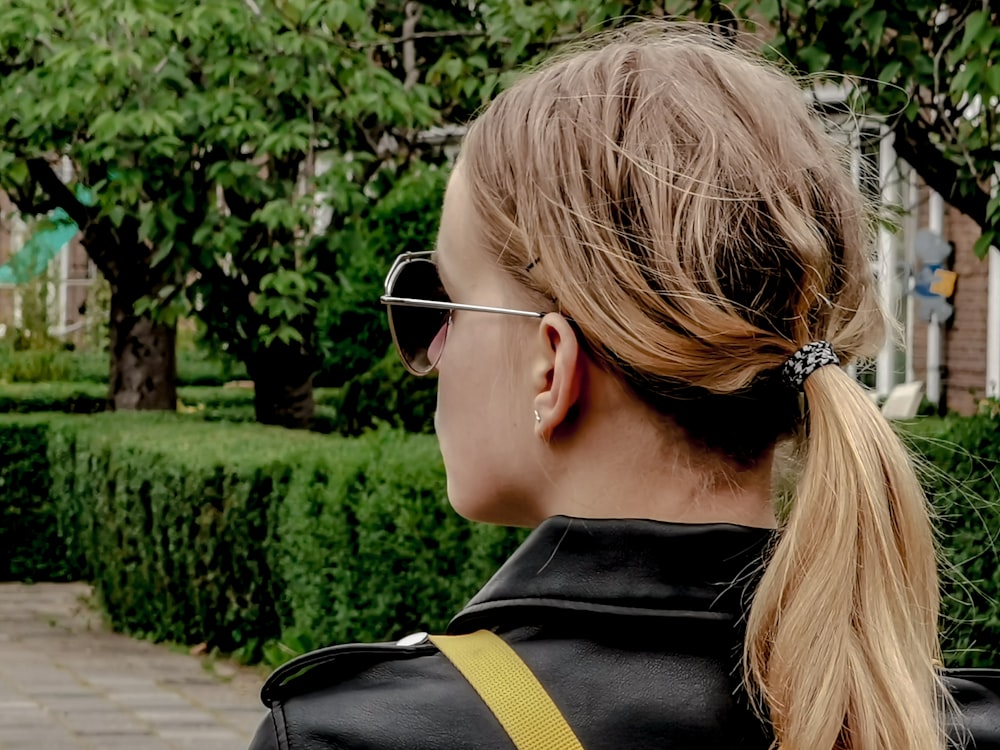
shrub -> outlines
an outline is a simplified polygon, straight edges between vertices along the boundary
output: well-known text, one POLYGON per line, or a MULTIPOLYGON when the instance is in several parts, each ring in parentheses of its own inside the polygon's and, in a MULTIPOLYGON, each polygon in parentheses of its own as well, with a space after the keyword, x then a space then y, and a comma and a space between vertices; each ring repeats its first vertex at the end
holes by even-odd
POLYGON ((32 349, 24 350, 15 350, 7 346, 0 346, 0 378, 7 382, 16 382, 66 381, 75 379, 76 372, 71 353, 63 350, 32 349))
MULTIPOLYGON (((40 382, 36 383, 12 383, 0 384, 0 413, 60 412, 78 414, 93 414, 106 410, 108 390, 107 386, 99 383, 77 382, 40 382)), ((187 406, 191 411, 238 406, 249 406, 252 414, 253 391, 249 389, 193 386, 178 389, 178 397, 182 407, 187 406)))
MULTIPOLYGON (((7 345, 0 345, 0 382, 15 383, 70 382, 80 383, 107 384, 110 364, 108 353, 95 351, 72 351, 53 343, 53 348, 17 350, 7 345)), ((177 372, 178 384, 184 386, 220 386, 229 381, 247 378, 245 367, 240 363, 231 362, 227 359, 210 358, 196 351, 192 352, 177 352, 177 372)))
POLYGON ((206 642, 230 651, 254 636, 275 637, 279 634, 275 611, 276 590, 266 560, 272 525, 268 518, 282 496, 293 466, 283 446, 294 445, 300 435, 265 435, 249 426, 204 423, 167 414, 105 414, 85 420, 66 420, 54 428, 49 457, 54 470, 52 489, 68 540, 115 627, 149 637, 191 643, 206 642))
POLYGON ((71 580, 79 574, 70 564, 63 540, 59 537, 56 513, 50 498, 50 475, 47 451, 49 427, 48 420, 34 416, 15 418, 0 416, 0 445, 3 449, 0 466, 0 580, 71 580))
MULTIPOLYGON (((243 658, 275 663, 298 651, 336 641, 390 639, 418 629, 438 631, 523 537, 523 533, 464 522, 447 507, 442 464, 433 437, 383 428, 354 439, 245 424, 211 423, 169 414, 106 414, 93 416, 13 415, 0 418, 5 460, 0 466, 0 538, 4 576, 37 579, 86 575, 117 628, 152 637, 238 650, 243 658)), ((972 418, 925 418, 909 425, 903 434, 924 460, 923 479, 939 511, 945 556, 961 579, 945 587, 945 649, 950 666, 983 666, 995 660, 995 645, 1000 639, 1000 567, 994 541, 1000 529, 1000 415, 985 413, 972 418)))
MULTIPOLYGON (((237 650, 248 660, 271 659, 331 641, 389 638, 418 629, 443 630, 449 617, 488 577, 524 534, 466 523, 446 507, 442 464, 433 438, 383 430, 353 440, 251 425, 208 423, 170 414, 108 414, 84 418, 62 417, 45 422, 35 415, 19 418, 27 430, 34 421, 48 426, 35 443, 47 441, 48 490, 55 519, 49 518, 50 537, 66 548, 60 555, 68 568, 92 580, 98 598, 116 628, 149 637, 237 650)), ((31 490, 43 497, 46 485, 31 490)))
POLYGON ((1000 532, 1000 416, 987 410, 975 417, 923 418, 908 426, 906 438, 922 461, 922 481, 938 513, 938 526, 945 559, 943 601, 944 619, 943 624, 945 657, 947 665, 967 667, 997 666, 997 645, 1000 641, 1000 557, 996 540, 1000 532))
POLYGON ((437 383, 435 377, 415 378, 405 370, 394 350, 390 350, 386 356, 368 371, 348 382, 341 390, 340 398, 337 403, 338 417, 336 424, 337 431, 346 435, 358 435, 381 423, 413 432, 429 434, 433 432, 433 421, 436 404, 437 383))
POLYGON ((315 645, 307 639, 321 633, 326 642, 394 639, 416 630, 442 631, 450 618, 513 550, 525 534, 497 527, 471 524, 452 512, 445 497, 444 471, 434 439, 383 429, 355 440, 339 440, 333 451, 294 479, 279 512, 278 534, 281 541, 274 564, 288 608, 283 631, 285 639, 305 647, 315 645))
MULTIPOLYGON (((107 387, 96 383, 56 382, 52 383, 0 383, 0 413, 59 412, 81 414, 99 413, 106 409, 107 387)), ((178 388, 178 411, 200 416, 210 421, 254 422, 254 390, 246 388, 210 386, 187 386, 178 388)), ((326 433, 341 431, 337 405, 342 401, 341 389, 317 388, 313 393, 317 405, 313 429, 326 433)))
POLYGON ((53 382, 54 383, 16 383, 0 384, 0 413, 62 412, 78 414, 93 414, 106 409, 107 387, 99 384, 81 383, 53 382))
POLYGON ((378 200, 372 200, 365 211, 345 228, 326 233, 327 255, 333 259, 332 267, 322 269, 336 281, 330 295, 320 308, 317 321, 319 352, 322 361, 321 372, 317 374, 317 385, 340 386, 370 371, 379 361, 390 339, 384 308, 379 302, 385 275, 395 257, 404 252, 432 250, 434 246, 448 173, 444 168, 425 163, 408 171, 392 184, 382 184, 381 179, 372 180, 371 189, 380 192, 378 200))

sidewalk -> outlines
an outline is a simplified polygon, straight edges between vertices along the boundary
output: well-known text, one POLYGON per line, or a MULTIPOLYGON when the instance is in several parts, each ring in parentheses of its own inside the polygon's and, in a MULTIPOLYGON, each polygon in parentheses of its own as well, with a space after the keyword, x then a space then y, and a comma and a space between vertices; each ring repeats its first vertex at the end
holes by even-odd
POLYGON ((98 616, 81 603, 90 591, 85 584, 35 584, 1 583, 0 588, 0 750, 245 750, 264 712, 257 694, 264 678, 253 671, 219 664, 215 669, 206 668, 201 659, 164 647, 105 631, 98 616))

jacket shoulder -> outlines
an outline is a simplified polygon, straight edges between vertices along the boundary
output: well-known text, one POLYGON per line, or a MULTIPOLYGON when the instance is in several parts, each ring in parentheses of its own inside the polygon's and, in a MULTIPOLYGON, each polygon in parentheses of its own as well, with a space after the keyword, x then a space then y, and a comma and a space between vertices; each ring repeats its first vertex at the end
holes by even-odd
POLYGON ((965 739, 971 741, 970 746, 981 750, 1000 749, 1000 669, 949 669, 944 672, 945 683, 958 705, 961 716, 959 720, 959 732, 965 735, 965 739))
POLYGON ((429 641, 426 634, 418 633, 395 642, 364 644, 355 643, 332 646, 310 652, 291 660, 274 671, 265 682, 261 691, 261 700, 269 708, 292 697, 308 692, 318 686, 335 684, 347 679, 376 664, 384 662, 408 660, 436 653, 438 649, 429 641))

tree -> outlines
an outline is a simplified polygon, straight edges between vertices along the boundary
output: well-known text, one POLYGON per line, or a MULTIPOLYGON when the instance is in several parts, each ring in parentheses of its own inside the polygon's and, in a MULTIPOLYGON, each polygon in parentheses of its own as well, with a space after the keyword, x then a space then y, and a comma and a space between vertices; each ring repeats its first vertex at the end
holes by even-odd
MULTIPOLYGON (((259 420, 302 427, 310 417, 315 309, 329 282, 314 252, 319 195, 326 195, 336 214, 349 215, 365 198, 362 189, 382 164, 369 156, 382 148, 368 121, 415 132, 434 120, 427 87, 405 86, 372 59, 363 33, 370 20, 361 2, 274 2, 264 11, 257 3, 232 0, 201 4, 156 0, 11 0, 0 21, 0 71, 5 83, 0 95, 0 182, 24 213, 42 213, 61 206, 82 229, 84 246, 112 287, 112 402, 117 406, 174 407, 173 319, 189 308, 205 317, 211 337, 246 363, 256 385, 259 420), (84 185, 95 200, 90 206, 76 199, 74 182, 84 185), (63 158, 72 164, 67 185, 53 171, 63 158), (350 156, 329 158, 320 170, 323 152, 350 156)), ((395 150, 391 156, 406 163, 412 155, 395 150)))
MULTIPOLYGON (((302 427, 311 415, 311 379, 316 367, 316 312, 336 273, 317 225, 323 208, 332 231, 338 231, 408 170, 421 168, 421 132, 459 109, 442 97, 486 61, 445 55, 440 45, 485 35, 455 27, 465 7, 447 4, 440 10, 402 2, 375 5, 361 0, 218 0, 212 3, 177 3, 172 0, 9 0, 0 19, 0 183, 24 213, 43 213, 61 206, 82 229, 84 246, 112 287, 111 401, 117 407, 172 408, 174 404, 173 319, 189 308, 205 319, 210 338, 245 362, 256 386, 259 420, 302 427), (72 164, 66 185, 54 171, 63 158, 72 164), (90 206, 75 197, 77 184, 85 186, 94 199, 90 206), (421 36, 415 30, 422 17, 433 25, 421 36)), ((481 102, 480 89, 494 85, 496 77, 461 87, 466 99, 481 102)))
POLYGON ((940 2, 936 0, 910 0, 906 3, 872 0, 742 0, 735 5, 734 14, 762 19, 777 35, 769 41, 770 49, 804 71, 819 74, 829 71, 845 74, 863 96, 866 111, 881 114, 893 135, 896 152, 916 170, 924 182, 980 225, 983 233, 976 245, 977 254, 984 256, 991 244, 1000 244, 1000 198, 991 196, 991 185, 1000 156, 1000 6, 991 0, 940 2))
MULTIPOLYGON (((370 220, 374 206, 398 186, 416 188, 427 181, 408 177, 447 165, 441 146, 425 136, 431 127, 466 121, 499 87, 510 69, 568 39, 599 30, 622 12, 650 12, 655 6, 564 0, 549 4, 494 0, 479 3, 348 0, 216 0, 211 3, 179 3, 171 0, 9 0, 0 21, 0 184, 27 214, 62 207, 83 230, 83 245, 112 285, 112 395, 116 406, 173 406, 173 319, 191 310, 205 322, 208 340, 244 361, 255 383, 258 420, 292 426, 306 426, 312 412, 312 378, 318 366, 318 314, 328 295, 350 292, 350 268, 386 266, 397 247, 351 248, 352 227, 370 220), (64 158, 73 165, 66 185, 52 170, 64 158), (80 185, 94 198, 89 204, 75 198, 80 185), (355 252, 369 253, 371 262, 354 262, 355 252)), ((362 331, 339 330, 340 339, 362 331)), ((375 349, 372 365, 385 353, 375 349)))

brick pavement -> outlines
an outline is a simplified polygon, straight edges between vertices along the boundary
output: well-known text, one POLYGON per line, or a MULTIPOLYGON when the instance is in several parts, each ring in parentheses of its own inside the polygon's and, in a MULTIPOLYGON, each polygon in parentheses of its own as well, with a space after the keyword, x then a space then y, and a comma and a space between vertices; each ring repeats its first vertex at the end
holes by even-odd
POLYGON ((257 697, 263 674, 224 663, 213 664, 166 646, 139 641, 105 630, 98 616, 84 603, 90 588, 83 584, 37 584, 1 583, 0 588, 0 750, 245 750, 264 712, 257 697))

